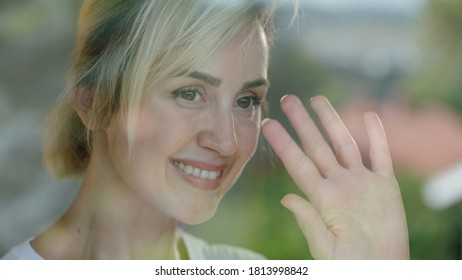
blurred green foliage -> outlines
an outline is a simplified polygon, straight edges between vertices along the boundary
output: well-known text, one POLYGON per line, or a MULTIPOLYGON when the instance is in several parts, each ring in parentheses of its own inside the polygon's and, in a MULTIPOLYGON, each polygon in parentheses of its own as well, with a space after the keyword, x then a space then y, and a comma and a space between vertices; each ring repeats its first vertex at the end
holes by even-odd
POLYGON ((421 195, 421 187, 423 183, 422 179, 409 173, 397 172, 397 179, 400 185, 407 216, 410 242, 411 255, 411 259, 424 260, 447 259, 460 259, 461 255, 461 244, 460 225, 461 227, 460 209, 454 207, 439 211, 431 209, 424 205, 421 195))
MULTIPOLYGON (((427 0, 420 26, 420 41, 422 45, 421 61, 418 69, 406 82, 405 92, 415 104, 422 105, 438 103, 449 107, 462 114, 462 1, 456 0, 427 0)), ((443 211, 430 210, 423 205, 419 196, 420 186, 424 183, 409 175, 401 174, 401 184, 409 221, 409 225, 412 257, 419 259, 462 259, 462 247, 461 243, 462 237, 462 207, 461 203, 443 211)))
POLYGON ((409 93, 415 103, 433 103, 437 102, 451 107, 462 114, 462 6, 462 1, 456 0, 428 0, 421 24, 420 35, 422 47, 421 62, 419 67, 415 74, 409 81, 409 93))

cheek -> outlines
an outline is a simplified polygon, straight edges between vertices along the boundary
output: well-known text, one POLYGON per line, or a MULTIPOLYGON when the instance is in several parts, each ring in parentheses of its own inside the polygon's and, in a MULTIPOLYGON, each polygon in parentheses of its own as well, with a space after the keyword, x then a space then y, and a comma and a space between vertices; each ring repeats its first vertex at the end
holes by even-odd
POLYGON ((138 120, 137 125, 135 132, 135 149, 152 146, 157 147, 162 143, 164 138, 166 138, 161 135, 168 136, 164 134, 167 130, 164 120, 159 120, 159 118, 154 119, 150 114, 144 113, 140 113, 138 120))
POLYGON ((141 108, 138 117, 137 126, 135 132, 135 136, 136 142, 140 142, 144 144, 155 145, 159 148, 158 144, 168 141, 173 140, 165 138, 172 138, 173 134, 178 130, 178 122, 175 122, 175 118, 173 112, 167 112, 163 110, 157 106, 150 106, 148 109, 141 108))
POLYGON ((131 147, 128 141, 128 135, 125 122, 120 119, 115 119, 112 125, 108 131, 108 148, 114 165, 117 170, 125 176, 132 177, 131 173, 137 173, 134 177, 138 177, 144 170, 153 164, 153 160, 158 158, 165 147, 165 144, 172 139, 165 139, 168 137, 167 133, 168 129, 165 121, 155 117, 146 110, 141 110, 138 117, 134 134, 134 141, 131 147))
POLYGON ((256 122, 246 122, 240 124, 237 130, 237 134, 238 142, 241 152, 244 156, 250 158, 254 153, 256 149, 260 132, 260 125, 256 122))
POLYGON ((157 108, 152 110, 145 110, 140 112, 137 125, 135 132, 135 149, 137 154, 142 157, 151 156, 157 156, 168 155, 182 147, 186 142, 190 140, 189 135, 191 127, 186 120, 176 116, 174 112, 166 112, 157 108))

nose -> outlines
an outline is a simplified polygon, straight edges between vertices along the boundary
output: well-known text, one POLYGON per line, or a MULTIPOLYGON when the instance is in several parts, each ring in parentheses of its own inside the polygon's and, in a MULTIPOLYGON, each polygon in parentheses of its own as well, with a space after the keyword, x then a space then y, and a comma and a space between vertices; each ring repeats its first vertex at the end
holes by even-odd
POLYGON ((231 156, 236 152, 238 143, 237 144, 237 139, 234 116, 233 112, 226 112, 228 113, 223 112, 217 112, 214 116, 204 122, 208 122, 198 136, 198 144, 200 147, 215 151, 221 156, 231 156))

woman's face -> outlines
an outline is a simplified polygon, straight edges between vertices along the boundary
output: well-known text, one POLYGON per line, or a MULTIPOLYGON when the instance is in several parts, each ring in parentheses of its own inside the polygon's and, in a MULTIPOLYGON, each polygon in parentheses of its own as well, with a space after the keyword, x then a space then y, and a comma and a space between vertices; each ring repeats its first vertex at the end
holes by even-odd
POLYGON ((245 165, 254 153, 257 145, 261 118, 260 103, 265 97, 267 89, 267 73, 268 49, 264 33, 261 29, 249 43, 242 48, 244 37, 242 33, 215 53, 200 67, 186 77, 176 77, 145 94, 141 103, 131 161, 127 160, 128 145, 125 126, 120 116, 116 114, 107 131, 109 156, 119 180, 152 207, 166 215, 185 223, 194 224, 205 221, 213 215, 220 200, 236 181, 245 165))

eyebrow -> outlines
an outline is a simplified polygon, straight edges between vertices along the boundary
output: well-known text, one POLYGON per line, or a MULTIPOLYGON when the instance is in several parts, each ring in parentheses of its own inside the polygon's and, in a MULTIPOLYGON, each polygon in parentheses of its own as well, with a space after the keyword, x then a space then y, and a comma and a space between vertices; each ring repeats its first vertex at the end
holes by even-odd
POLYGON ((269 86, 269 82, 267 79, 263 78, 258 78, 260 79, 252 80, 254 81, 245 82, 242 87, 241 90, 246 90, 248 89, 257 87, 262 86, 269 86))
POLYGON ((194 71, 187 75, 189 77, 201 80, 207 83, 213 85, 211 86, 219 87, 222 81, 221 79, 210 75, 202 72, 196 71, 194 71))
MULTIPOLYGON (((222 80, 221 79, 205 73, 198 71, 194 71, 186 75, 189 77, 201 80, 213 86, 218 87, 219 87, 222 82, 222 80)), ((250 81, 244 83, 241 89, 241 90, 245 90, 261 86, 269 86, 269 82, 267 79, 263 78, 258 78, 258 79, 250 81)))

